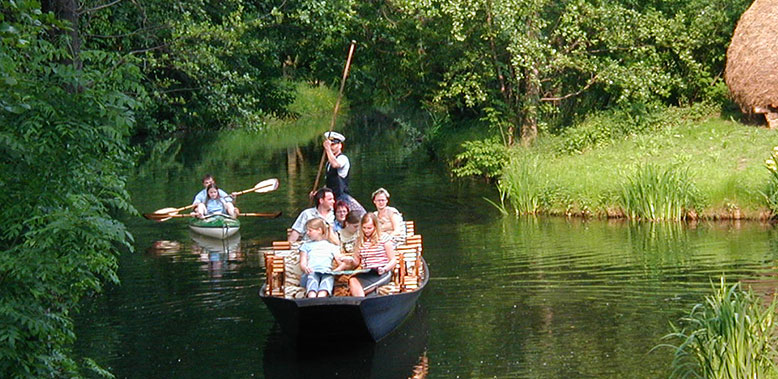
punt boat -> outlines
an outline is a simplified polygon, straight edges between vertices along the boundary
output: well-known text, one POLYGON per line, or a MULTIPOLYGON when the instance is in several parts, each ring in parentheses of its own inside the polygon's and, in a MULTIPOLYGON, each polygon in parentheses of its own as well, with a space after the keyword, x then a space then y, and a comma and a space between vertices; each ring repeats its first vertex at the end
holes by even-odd
POLYGON ((391 283, 366 297, 338 296, 338 287, 336 283, 335 296, 324 298, 304 298, 305 291, 290 279, 300 274, 290 272, 299 266, 299 253, 286 241, 274 242, 273 247, 264 252, 266 275, 266 281, 260 290, 259 295, 280 326, 282 331, 296 341, 312 338, 336 338, 340 340, 379 341, 396 329, 410 316, 415 308, 415 304, 429 280, 429 269, 422 256, 421 236, 413 234, 413 222, 407 222, 409 233, 405 243, 396 249, 396 259, 399 259, 393 274, 391 283))

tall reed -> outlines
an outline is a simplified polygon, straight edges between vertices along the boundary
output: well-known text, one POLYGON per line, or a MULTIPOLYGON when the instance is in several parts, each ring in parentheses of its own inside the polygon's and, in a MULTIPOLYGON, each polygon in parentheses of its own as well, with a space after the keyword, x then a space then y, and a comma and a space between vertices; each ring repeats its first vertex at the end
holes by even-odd
POLYGON ((770 157, 765 162, 765 166, 770 173, 770 176, 765 190, 762 194, 765 198, 768 207, 773 214, 774 215, 778 214, 778 146, 775 146, 772 151, 770 157))
POLYGON ((627 183, 622 186, 619 202, 624 214, 633 219, 657 221, 664 220, 672 220, 679 221, 684 219, 688 211, 693 209, 700 201, 700 196, 687 169, 682 169, 674 167, 670 167, 663 169, 654 165, 648 164, 639 168, 634 175, 628 178, 627 183))
POLYGON ((537 214, 541 209, 542 197, 547 185, 547 181, 540 177, 539 161, 537 157, 521 157, 517 163, 511 165, 511 169, 505 170, 499 182, 499 186, 501 194, 507 194, 507 198, 517 214, 537 214))
POLYGON ((706 303, 694 305, 688 316, 684 317, 680 320, 683 327, 672 325, 673 331, 662 339, 677 339, 681 342, 678 346, 666 345, 675 349, 671 377, 734 378, 776 378, 775 357, 775 316, 776 302, 775 297, 767 307, 763 306, 762 300, 750 290, 741 290, 739 282, 727 288, 723 276, 717 289, 712 283, 714 294, 706 297, 706 303))

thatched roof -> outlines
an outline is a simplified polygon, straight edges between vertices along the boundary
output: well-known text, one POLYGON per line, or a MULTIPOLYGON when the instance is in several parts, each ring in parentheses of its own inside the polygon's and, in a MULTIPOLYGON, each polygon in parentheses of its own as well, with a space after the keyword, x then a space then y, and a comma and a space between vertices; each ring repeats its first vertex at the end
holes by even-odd
POLYGON ((755 0, 738 21, 731 43, 727 51, 727 58, 725 74, 725 79, 733 99, 745 114, 772 112, 778 111, 778 0, 755 0))

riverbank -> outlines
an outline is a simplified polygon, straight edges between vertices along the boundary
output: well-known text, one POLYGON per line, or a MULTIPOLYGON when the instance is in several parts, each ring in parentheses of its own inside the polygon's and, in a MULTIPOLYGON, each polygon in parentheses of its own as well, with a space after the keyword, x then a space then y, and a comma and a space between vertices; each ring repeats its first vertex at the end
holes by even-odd
POLYGON ((774 146, 778 145, 778 135, 775 131, 726 119, 716 112, 703 112, 686 110, 673 110, 678 118, 670 117, 649 130, 609 139, 591 138, 593 128, 585 125, 562 135, 541 137, 531 148, 517 147, 510 152, 510 159, 498 184, 503 194, 503 209, 508 212, 593 217, 625 217, 624 198, 625 187, 634 182, 636 173, 648 166, 678 173, 694 194, 693 204, 685 212, 686 217, 710 219, 768 219, 771 215, 763 196, 770 174, 764 164, 774 146), (573 142, 584 139, 588 137, 590 142, 577 145, 573 142))

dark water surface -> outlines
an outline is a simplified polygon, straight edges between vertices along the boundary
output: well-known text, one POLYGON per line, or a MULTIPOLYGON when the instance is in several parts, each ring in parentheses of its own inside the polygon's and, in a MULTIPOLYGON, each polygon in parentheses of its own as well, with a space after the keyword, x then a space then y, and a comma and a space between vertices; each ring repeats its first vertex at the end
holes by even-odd
POLYGON ((125 220, 135 238, 135 252, 121 255, 119 273, 122 285, 108 287, 104 294, 88 300, 77 320, 77 353, 92 358, 119 377, 276 377, 403 378, 426 372, 428 377, 627 378, 667 377, 671 356, 666 348, 648 352, 669 332, 668 321, 675 321, 710 292, 710 283, 725 273, 728 280, 745 280, 761 293, 772 294, 778 257, 778 237, 773 227, 755 223, 643 224, 551 218, 525 219, 505 218, 481 198, 497 199, 494 189, 482 183, 451 181, 442 166, 412 152, 390 134, 353 136, 345 148, 354 166, 353 193, 370 210, 369 193, 382 185, 392 193, 391 203, 416 222, 418 232, 424 236, 424 253, 433 276, 413 315, 400 330, 376 345, 351 346, 348 341, 310 341, 313 352, 289 345, 258 296, 263 277, 260 247, 283 237, 299 211, 307 206, 306 197, 316 172, 321 148, 302 147, 297 164, 295 150, 262 150, 260 140, 216 142, 204 150, 187 151, 172 159, 161 153, 139 171, 130 188, 135 206, 142 212, 187 204, 200 187, 199 176, 206 172, 215 173, 217 182, 229 191, 246 189, 266 178, 279 177, 282 186, 273 193, 243 195, 238 204, 244 212, 283 211, 280 219, 243 219, 240 236, 223 243, 191 235, 181 218, 159 223, 137 218, 125 220))

